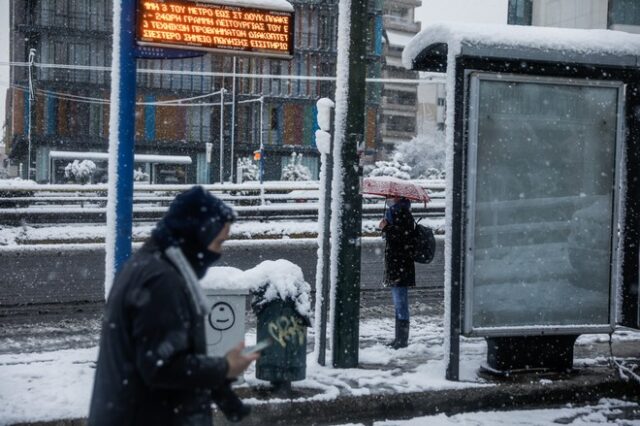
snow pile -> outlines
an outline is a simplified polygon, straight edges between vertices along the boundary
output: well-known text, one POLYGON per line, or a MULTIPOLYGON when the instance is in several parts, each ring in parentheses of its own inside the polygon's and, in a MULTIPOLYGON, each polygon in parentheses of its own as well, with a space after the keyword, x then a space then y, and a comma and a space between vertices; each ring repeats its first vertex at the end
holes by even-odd
POLYGON ((9 179, 0 179, 0 188, 17 187, 31 186, 35 186, 38 185, 35 181, 31 180, 27 180, 17 177, 19 178, 9 179))
POLYGON ((316 146, 318 150, 321 154, 326 155, 330 154, 331 144, 331 135, 329 132, 322 130, 316 130, 315 134, 316 142, 316 146))
POLYGON ((365 176, 372 177, 392 177, 397 179, 406 180, 411 179, 412 168, 398 158, 395 158, 390 161, 376 161, 374 166, 365 166, 364 172, 365 176))
POLYGON ((325 97, 318 100, 316 104, 317 106, 317 116, 318 124, 319 128, 325 131, 330 131, 331 127, 331 118, 332 110, 335 106, 335 103, 330 99, 325 97))
POLYGON ((485 46, 530 48, 543 51, 547 50, 584 55, 591 54, 636 55, 640 52, 640 35, 620 31, 571 29, 546 27, 506 25, 473 24, 445 22, 426 26, 422 31, 413 38, 405 48, 402 56, 403 64, 407 69, 411 69, 416 58, 425 48, 433 44, 446 43, 450 52, 455 56, 460 54, 462 45, 478 45, 485 46))
POLYGON ((234 7, 239 7, 237 6, 253 8, 274 10, 291 12, 295 11, 293 7, 288 1, 284 0, 212 0, 202 0, 203 3, 212 3, 226 5, 234 7))
POLYGON ((301 164, 303 158, 303 154, 297 154, 294 152, 292 154, 288 164, 283 168, 282 173, 282 180, 287 181, 308 181, 312 179, 311 172, 309 168, 301 164))
POLYGON ((201 280, 202 287, 209 289, 246 289, 254 294, 254 305, 259 308, 276 299, 293 301, 297 312, 306 319, 311 319, 310 296, 311 286, 305 281, 301 268, 287 260, 281 259, 274 261, 264 261, 255 267, 244 272, 236 268, 224 267, 215 267, 209 268, 206 274, 201 280))
POLYGON ((496 426, 503 425, 508 426, 516 424, 522 426, 536 426, 564 424, 584 425, 593 424, 616 425, 635 424, 635 420, 626 421, 623 410, 637 410, 639 405, 635 402, 603 398, 595 405, 579 407, 574 407, 569 404, 565 407, 541 409, 498 411, 486 411, 463 413, 450 416, 444 413, 405 420, 374 422, 374 426, 421 426, 425 425, 436 426, 464 425, 487 426, 496 426))

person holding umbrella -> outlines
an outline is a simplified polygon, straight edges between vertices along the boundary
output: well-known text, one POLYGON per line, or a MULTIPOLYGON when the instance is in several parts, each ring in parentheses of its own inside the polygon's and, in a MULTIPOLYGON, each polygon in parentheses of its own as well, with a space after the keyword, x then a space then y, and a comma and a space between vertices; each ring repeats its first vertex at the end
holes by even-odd
POLYGON ((411 182, 388 177, 364 179, 362 193, 385 196, 389 207, 379 225, 386 243, 385 248, 384 273, 383 286, 391 288, 395 312, 395 339, 387 345, 395 349, 403 348, 408 346, 410 322, 410 316, 408 302, 408 288, 416 285, 414 258, 414 240, 413 235, 415 223, 411 210, 411 200, 422 201, 426 204, 431 199, 423 188, 411 182))
POLYGON ((389 207, 379 225, 386 243, 385 248, 384 275, 383 284, 386 288, 390 286, 395 310, 395 339, 387 345, 394 349, 404 348, 408 346, 410 319, 408 300, 408 287, 415 287, 415 267, 413 257, 413 246, 412 235, 414 227, 414 221, 411 211, 411 203, 408 199, 401 197, 388 198, 389 207))

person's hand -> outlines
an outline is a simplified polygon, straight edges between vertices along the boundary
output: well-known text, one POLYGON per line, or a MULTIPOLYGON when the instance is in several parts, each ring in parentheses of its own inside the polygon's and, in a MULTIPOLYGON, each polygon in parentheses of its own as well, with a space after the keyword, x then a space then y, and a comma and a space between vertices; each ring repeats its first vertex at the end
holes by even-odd
POLYGON ((232 379, 237 377, 245 371, 253 361, 257 360, 260 356, 259 352, 246 355, 242 355, 241 352, 244 348, 244 342, 242 342, 228 352, 227 351, 226 358, 228 366, 227 378, 232 379))
POLYGON ((383 218, 380 222, 378 226, 381 230, 385 228, 388 224, 387 220, 383 218))

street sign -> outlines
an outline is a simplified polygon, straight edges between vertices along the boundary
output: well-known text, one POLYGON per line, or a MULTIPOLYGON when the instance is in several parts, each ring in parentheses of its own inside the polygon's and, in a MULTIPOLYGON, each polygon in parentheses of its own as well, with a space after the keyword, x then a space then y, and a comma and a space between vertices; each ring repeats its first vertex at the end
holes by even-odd
POLYGON ((222 52, 284 58, 289 60, 293 54, 293 40, 294 18, 293 10, 283 10, 279 8, 252 8, 223 4, 207 3, 184 0, 138 0, 136 38, 138 45, 168 47, 177 49, 222 52))

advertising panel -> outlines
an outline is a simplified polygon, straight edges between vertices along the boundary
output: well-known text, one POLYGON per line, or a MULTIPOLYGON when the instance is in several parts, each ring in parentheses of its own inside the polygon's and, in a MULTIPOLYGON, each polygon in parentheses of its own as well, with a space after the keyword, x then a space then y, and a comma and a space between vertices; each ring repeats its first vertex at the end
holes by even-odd
POLYGON ((256 55, 272 57, 291 58, 293 54, 294 13, 290 11, 251 8, 239 6, 182 0, 139 0, 137 13, 136 38, 139 45, 167 47, 181 49, 224 52, 228 53, 256 55))
POLYGON ((613 325, 612 298, 617 279, 618 258, 617 247, 619 161, 623 113, 622 84, 615 82, 473 73, 470 82, 470 122, 467 168, 467 214, 464 302, 464 330, 466 334, 489 336, 516 334, 559 334, 574 331, 609 331, 613 325))

